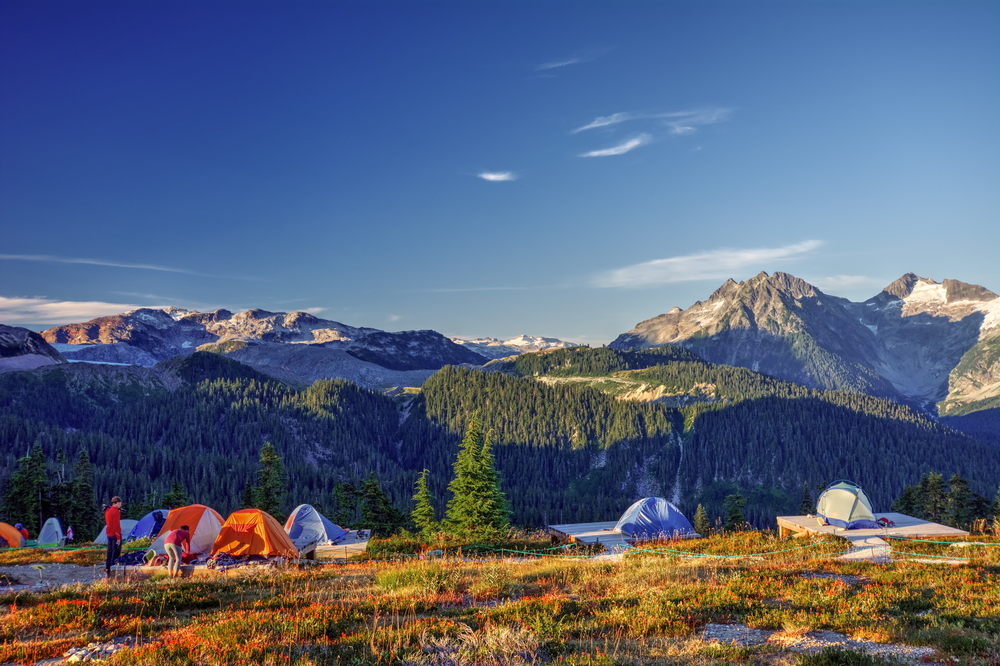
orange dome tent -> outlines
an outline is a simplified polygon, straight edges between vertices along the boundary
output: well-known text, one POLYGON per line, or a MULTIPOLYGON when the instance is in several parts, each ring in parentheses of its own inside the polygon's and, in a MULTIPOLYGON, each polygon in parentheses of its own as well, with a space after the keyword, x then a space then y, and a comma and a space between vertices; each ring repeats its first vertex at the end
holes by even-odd
POLYGON ((160 531, 159 536, 154 542, 147 553, 166 554, 165 540, 168 533, 185 525, 189 526, 191 535, 190 553, 196 556, 210 551, 221 528, 223 521, 221 517, 215 510, 203 505, 197 504, 171 510, 168 515, 160 531))
POLYGON ((298 551, 280 524, 270 515, 258 509, 242 509, 231 514, 224 523, 212 550, 212 556, 222 552, 235 556, 260 555, 264 557, 281 557, 298 558, 298 551))
POLYGON ((7 547, 14 548, 18 548, 22 547, 22 534, 12 526, 5 523, 0 523, 0 548, 7 547))

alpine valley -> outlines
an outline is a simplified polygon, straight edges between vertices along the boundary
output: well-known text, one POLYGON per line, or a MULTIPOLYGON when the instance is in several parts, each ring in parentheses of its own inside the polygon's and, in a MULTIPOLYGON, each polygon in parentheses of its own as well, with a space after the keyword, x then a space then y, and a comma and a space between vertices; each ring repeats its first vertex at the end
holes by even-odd
POLYGON ((938 282, 908 273, 861 304, 832 296, 789 274, 760 274, 745 282, 727 281, 705 301, 643 321, 605 347, 591 348, 545 337, 450 339, 434 331, 389 332, 321 319, 307 313, 244 312, 141 309, 36 333, 0 326, 0 484, 11 478, 20 458, 37 442, 53 462, 61 452, 72 461, 84 451, 94 464, 98 497, 117 492, 135 505, 179 482, 195 500, 224 512, 237 507, 265 441, 275 445, 290 476, 286 510, 303 501, 337 511, 336 484, 376 476, 399 509, 408 513, 415 480, 424 468, 440 516, 460 439, 473 415, 493 434, 497 467, 516 525, 610 520, 641 495, 665 495, 689 515, 702 503, 714 519, 721 516, 726 495, 739 491, 748 498, 747 518, 761 526, 798 506, 806 489, 843 477, 859 482, 882 511, 930 470, 965 477, 972 491, 992 499, 1000 481, 1000 297, 983 287, 950 280, 938 282))

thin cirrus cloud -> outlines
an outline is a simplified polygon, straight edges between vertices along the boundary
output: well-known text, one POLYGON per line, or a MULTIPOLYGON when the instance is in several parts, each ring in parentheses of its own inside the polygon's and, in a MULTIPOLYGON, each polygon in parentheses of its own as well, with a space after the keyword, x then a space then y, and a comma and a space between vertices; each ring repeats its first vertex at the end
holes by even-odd
POLYGON ((59 324, 86 321, 99 317, 117 314, 143 307, 162 307, 160 306, 141 306, 133 304, 96 301, 61 301, 39 297, 23 298, 10 298, 0 296, 0 320, 16 324, 59 324))
POLYGON ((707 108, 665 113, 641 113, 625 112, 615 113, 608 116, 599 116, 589 123, 571 131, 571 135, 590 130, 607 127, 635 120, 659 120, 670 129, 670 133, 677 135, 684 135, 693 133, 701 126, 722 122, 728 119, 732 113, 732 109, 721 107, 711 107, 707 108))
POLYGON ((535 71, 545 71, 582 63, 586 62, 586 59, 580 58, 570 58, 568 59, 548 62, 537 66, 535 71))
POLYGON ((649 134, 641 134, 638 136, 611 147, 603 149, 590 151, 579 155, 581 157, 600 157, 622 155, 651 142, 652 138, 649 134))
POLYGON ((130 263, 98 259, 66 257, 47 255, 0 254, 0 260, 9 260, 35 262, 86 265, 155 271, 175 273, 204 277, 237 279, 242 280, 255 280, 259 278, 239 276, 219 276, 188 269, 149 264, 130 263))
POLYGON ((603 288, 631 288, 689 281, 730 278, 737 272, 781 259, 790 259, 814 250, 823 245, 821 240, 810 240, 798 243, 774 248, 720 249, 645 262, 597 274, 592 281, 593 286, 603 288))
POLYGON ((477 173, 477 177, 490 182, 507 182, 516 180, 518 176, 514 173, 509 171, 497 172, 486 172, 477 173))

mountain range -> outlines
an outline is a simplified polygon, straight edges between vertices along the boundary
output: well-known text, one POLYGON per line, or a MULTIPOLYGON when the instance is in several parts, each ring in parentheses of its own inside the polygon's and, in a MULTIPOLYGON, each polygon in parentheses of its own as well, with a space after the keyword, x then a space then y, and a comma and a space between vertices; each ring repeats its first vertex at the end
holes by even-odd
POLYGON ((748 368, 814 388, 865 393, 908 403, 932 414, 957 415, 1000 405, 1000 296, 983 287, 948 279, 940 283, 908 272, 872 298, 860 303, 829 295, 803 280, 782 272, 769 275, 763 272, 744 282, 727 281, 706 300, 683 310, 677 308, 637 324, 633 329, 617 337, 610 346, 616 349, 649 348, 668 344, 682 346, 710 362, 748 368))

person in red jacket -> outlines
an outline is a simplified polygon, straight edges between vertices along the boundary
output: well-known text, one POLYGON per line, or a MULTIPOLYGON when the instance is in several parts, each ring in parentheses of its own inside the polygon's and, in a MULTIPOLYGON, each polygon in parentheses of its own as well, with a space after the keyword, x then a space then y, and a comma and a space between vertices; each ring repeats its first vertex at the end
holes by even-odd
POLYGON ((114 496, 112 500, 111 506, 105 509, 106 529, 106 534, 108 540, 106 566, 106 577, 110 579, 111 575, 110 570, 120 555, 122 542, 122 536, 120 520, 120 510, 122 501, 120 497, 114 496))
POLYGON ((183 561, 183 555, 189 554, 190 544, 190 534, 188 525, 184 525, 177 529, 172 531, 166 536, 164 544, 168 555, 168 575, 171 577, 180 577, 181 573, 180 569, 183 561), (180 548, 183 546, 183 554, 180 548))
POLYGON ((23 538, 26 543, 29 539, 29 534, 27 530, 20 522, 15 525, 15 529, 19 531, 23 538))

